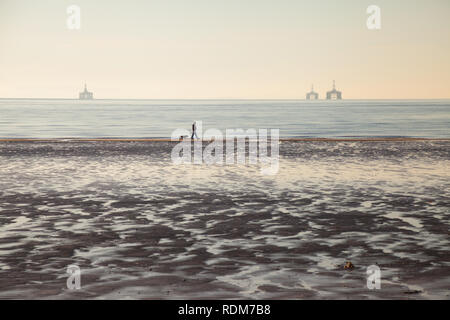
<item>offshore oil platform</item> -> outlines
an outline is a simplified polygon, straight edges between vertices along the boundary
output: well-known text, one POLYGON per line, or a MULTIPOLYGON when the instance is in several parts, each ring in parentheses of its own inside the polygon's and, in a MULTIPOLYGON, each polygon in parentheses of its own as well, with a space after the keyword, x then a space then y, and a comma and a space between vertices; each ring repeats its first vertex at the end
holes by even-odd
POLYGON ((93 98, 93 93, 88 91, 87 89, 87 85, 85 83, 84 91, 79 93, 79 99, 82 100, 92 100, 93 98))
MULTIPOLYGON (((326 100, 342 100, 342 92, 337 90, 336 89, 335 82, 333 79, 333 87, 331 91, 326 92, 326 100)), ((318 100, 319 98, 319 94, 314 91, 314 87, 312 85, 311 91, 306 94, 306 100, 318 100)))

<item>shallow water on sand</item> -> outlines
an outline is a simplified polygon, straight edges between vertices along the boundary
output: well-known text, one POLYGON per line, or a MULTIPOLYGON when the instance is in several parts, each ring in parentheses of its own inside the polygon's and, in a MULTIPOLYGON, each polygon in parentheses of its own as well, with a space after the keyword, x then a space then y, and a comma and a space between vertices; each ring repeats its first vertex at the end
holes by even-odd
POLYGON ((280 146, 280 170, 276 176, 261 176, 258 165, 173 165, 170 161, 171 142, 104 142, 0 143, 0 292, 1 298, 204 298, 431 298, 448 299, 450 283, 450 240, 448 234, 450 223, 450 143, 433 141, 411 142, 283 142, 280 146), (66 267, 75 263, 82 269, 82 290, 72 292, 66 288, 66 267), (381 268, 382 286, 381 290, 368 290, 366 286, 366 268, 375 263, 381 268), (343 270, 343 263, 350 260, 356 267, 351 271, 343 270))

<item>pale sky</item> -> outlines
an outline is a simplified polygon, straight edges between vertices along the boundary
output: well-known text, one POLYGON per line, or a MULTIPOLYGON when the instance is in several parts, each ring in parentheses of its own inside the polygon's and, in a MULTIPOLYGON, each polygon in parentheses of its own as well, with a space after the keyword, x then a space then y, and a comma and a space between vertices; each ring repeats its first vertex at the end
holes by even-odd
POLYGON ((303 99, 312 83, 322 99, 334 80, 346 99, 427 99, 450 98, 450 0, 444 0, 209 0, 0 0, 0 98, 76 98, 86 82, 96 98, 203 99, 213 98, 254 99, 303 99), (369 5, 378 5, 381 9, 381 30, 367 30, 366 23, 368 16, 366 10, 369 5), (68 6, 73 4, 81 7, 81 30, 69 30, 66 25, 68 6))

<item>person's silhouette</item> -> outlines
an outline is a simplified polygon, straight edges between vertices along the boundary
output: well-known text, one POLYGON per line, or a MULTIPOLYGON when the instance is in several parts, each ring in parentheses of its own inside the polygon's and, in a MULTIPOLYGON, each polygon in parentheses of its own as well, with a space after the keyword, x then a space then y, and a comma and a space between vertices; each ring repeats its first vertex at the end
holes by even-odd
POLYGON ((196 139, 199 139, 196 131, 197 127, 196 128, 196 123, 195 121, 192 125, 192 134, 191 139, 194 139, 194 135, 196 139))

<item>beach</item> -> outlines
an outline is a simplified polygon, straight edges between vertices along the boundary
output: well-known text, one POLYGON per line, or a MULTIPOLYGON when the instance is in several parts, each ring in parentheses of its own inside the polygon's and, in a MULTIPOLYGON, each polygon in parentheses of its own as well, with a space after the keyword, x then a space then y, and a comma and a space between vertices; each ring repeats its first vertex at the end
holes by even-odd
POLYGON ((449 299, 450 295, 450 141, 434 139, 283 139, 279 146, 279 172, 273 176, 260 175, 260 164, 242 165, 172 164, 170 156, 174 143, 164 139, 4 140, 0 141, 0 298, 7 299, 287 299, 449 299), (69 290, 66 285, 68 265, 78 265, 81 270, 81 290, 69 290), (381 272, 381 289, 367 289, 367 267, 377 265, 381 272), (343 269, 346 261, 352 261, 354 269, 343 269))

